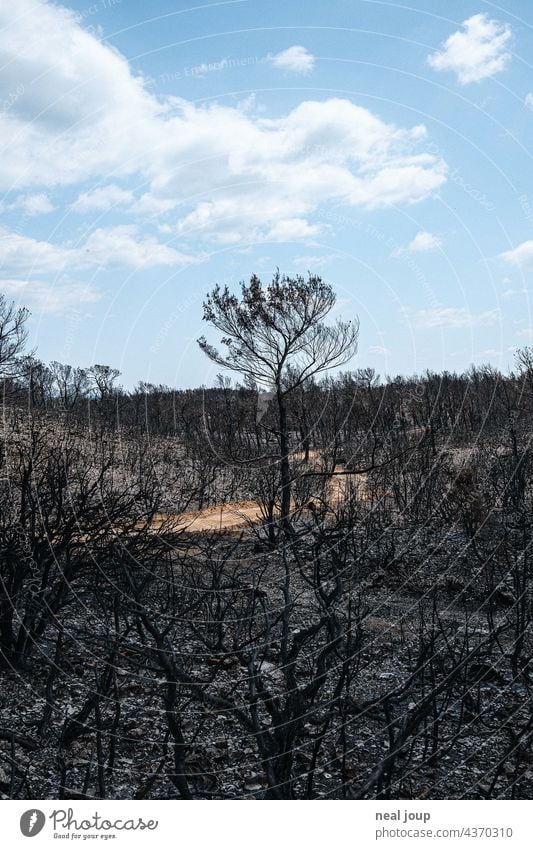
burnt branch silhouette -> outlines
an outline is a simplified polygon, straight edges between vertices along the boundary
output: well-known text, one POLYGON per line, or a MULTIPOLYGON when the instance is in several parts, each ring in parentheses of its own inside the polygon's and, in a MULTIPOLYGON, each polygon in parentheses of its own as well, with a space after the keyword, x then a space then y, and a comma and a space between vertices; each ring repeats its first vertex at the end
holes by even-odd
POLYGON ((341 371, 355 351, 357 323, 325 323, 336 301, 332 288, 318 279, 276 277, 267 287, 254 276, 238 295, 216 288, 205 304, 205 319, 222 335, 224 354, 202 340, 204 351, 241 383, 220 374, 213 387, 183 390, 142 382, 127 392, 113 366, 44 363, 25 350, 27 313, 0 300, 0 362, 3 380, 0 461, 0 791, 4 798, 258 798, 273 799, 530 798, 533 774, 532 688, 533 640, 533 467, 532 463, 533 359, 530 348, 518 352, 515 370, 505 375, 488 366, 450 373, 381 378, 369 368, 341 371))

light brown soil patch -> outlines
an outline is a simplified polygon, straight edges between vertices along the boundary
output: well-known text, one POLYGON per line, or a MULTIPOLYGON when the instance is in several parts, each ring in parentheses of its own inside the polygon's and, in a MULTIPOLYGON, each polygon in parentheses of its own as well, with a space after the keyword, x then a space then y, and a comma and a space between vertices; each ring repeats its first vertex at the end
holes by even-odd
MULTIPOLYGON (((217 505, 201 510, 185 512, 181 514, 160 514, 155 516, 152 522, 152 527, 157 530, 166 524, 172 531, 192 533, 199 532, 211 532, 234 531, 245 527, 251 523, 259 523, 264 516, 258 501, 243 501, 217 505)), ((349 481, 353 480, 353 476, 335 475, 330 477, 326 489, 326 495, 329 505, 334 506, 340 503, 348 497, 350 493, 349 481)), ((366 475, 358 474, 357 479, 357 499, 366 500, 366 475)), ((334 470, 338 472, 344 470, 343 466, 337 465, 334 470)))
POLYGON ((202 510, 190 511, 173 516, 165 515, 155 515, 152 527, 158 528, 171 520, 173 530, 179 531, 196 532, 232 530, 245 526, 250 522, 256 523, 260 521, 262 517, 261 509, 258 503, 253 501, 244 501, 240 502, 233 502, 223 505, 216 505, 202 510))

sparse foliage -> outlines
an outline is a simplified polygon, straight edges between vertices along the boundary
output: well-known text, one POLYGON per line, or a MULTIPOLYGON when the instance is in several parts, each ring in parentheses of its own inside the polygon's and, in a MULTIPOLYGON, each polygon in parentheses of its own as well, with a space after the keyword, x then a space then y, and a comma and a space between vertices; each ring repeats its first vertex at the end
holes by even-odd
POLYGON ((118 371, 103 365, 83 369, 23 356, 25 315, 2 303, 6 335, 0 453, 0 792, 3 798, 361 799, 448 798, 531 798, 533 731, 530 712, 533 656, 533 467, 531 451, 532 357, 528 349, 518 353, 517 372, 505 376, 491 368, 381 380, 371 369, 325 374, 355 352, 356 324, 324 324, 335 302, 332 289, 318 279, 277 277, 265 288, 256 277, 236 296, 217 288, 206 301, 205 318, 223 334, 223 355, 203 341, 202 348, 221 366, 243 375, 243 386, 222 375, 211 388, 181 391, 145 383, 128 393, 116 385, 118 371), (272 393, 258 416, 259 389, 272 393))

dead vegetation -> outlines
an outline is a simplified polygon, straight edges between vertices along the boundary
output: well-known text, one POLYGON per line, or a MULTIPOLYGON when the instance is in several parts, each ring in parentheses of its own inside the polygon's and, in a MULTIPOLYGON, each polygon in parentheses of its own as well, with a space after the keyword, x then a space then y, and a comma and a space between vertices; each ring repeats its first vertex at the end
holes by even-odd
POLYGON ((146 386, 130 393, 114 388, 113 371, 98 367, 99 386, 85 391, 81 374, 28 362, 4 382, 0 493, 0 792, 4 798, 258 798, 275 799, 530 798, 533 784, 532 670, 533 654, 533 470, 530 447, 533 378, 527 369, 505 377, 490 369, 380 381, 368 370, 308 381, 287 396, 286 411, 288 478, 280 474, 279 412, 271 402, 258 418, 256 388, 220 382, 214 389, 181 392, 146 386))

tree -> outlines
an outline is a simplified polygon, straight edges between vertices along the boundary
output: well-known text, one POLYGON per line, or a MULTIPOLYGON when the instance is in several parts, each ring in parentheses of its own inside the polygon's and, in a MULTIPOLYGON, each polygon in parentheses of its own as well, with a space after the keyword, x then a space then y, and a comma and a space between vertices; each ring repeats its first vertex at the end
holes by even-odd
POLYGON ((24 307, 17 308, 13 302, 9 303, 4 295, 0 295, 0 378, 12 377, 16 374, 18 358, 24 349, 28 333, 26 326, 26 322, 30 312, 24 307))
POLYGON ((95 391, 99 393, 100 400, 103 400, 111 395, 114 390, 114 383, 122 373, 119 370, 106 365, 95 364, 86 370, 86 375, 95 391))
POLYGON ((40 407, 46 407, 47 403, 51 400, 52 392, 53 378, 51 370, 40 360, 30 354, 20 358, 20 364, 19 377, 22 385, 26 391, 29 404, 31 408, 40 407))
POLYGON ((265 286, 255 274, 248 283, 241 282, 241 299, 217 285, 204 303, 204 319, 224 334, 221 342, 227 350, 224 354, 201 337, 198 341, 201 348, 211 360, 229 370, 240 372, 248 380, 253 378, 258 386, 275 393, 277 407, 281 497, 281 523, 285 530, 292 534, 290 518, 291 490, 290 446, 287 401, 289 394, 326 370, 346 364, 354 355, 357 347, 358 321, 337 321, 331 326, 323 322, 336 304, 336 296, 332 287, 317 276, 309 274, 308 278, 283 276, 277 271, 269 285, 265 286))
POLYGON ((87 370, 54 361, 50 363, 50 368, 53 378, 53 386, 62 409, 67 410, 75 406, 78 400, 86 394, 88 386, 87 370))

